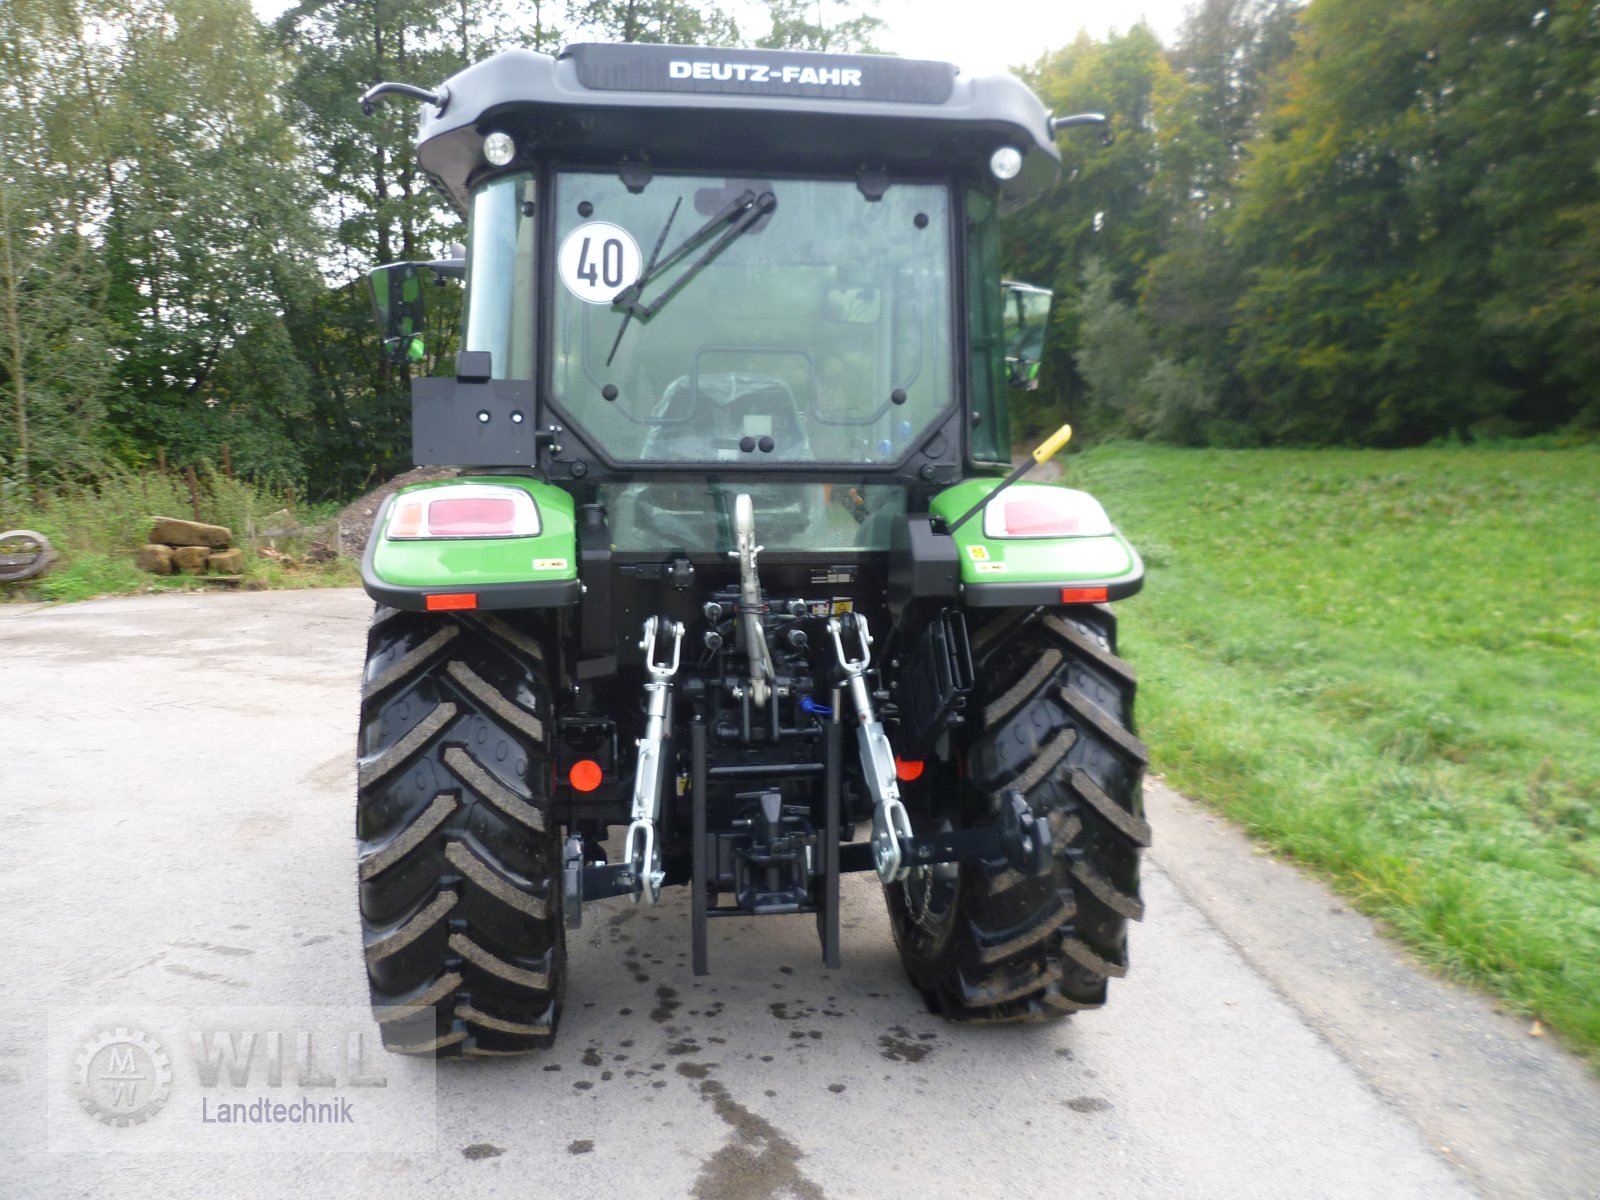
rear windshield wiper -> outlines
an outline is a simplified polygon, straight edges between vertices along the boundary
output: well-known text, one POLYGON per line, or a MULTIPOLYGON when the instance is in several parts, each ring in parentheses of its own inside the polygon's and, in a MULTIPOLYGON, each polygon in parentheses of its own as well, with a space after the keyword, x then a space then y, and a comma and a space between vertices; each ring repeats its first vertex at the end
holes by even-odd
POLYGON ((660 257, 661 248, 681 205, 681 196, 675 204, 656 242, 650 261, 638 280, 613 298, 613 305, 626 308, 626 314, 606 361, 609 366, 632 318, 648 321, 699 272, 731 244, 776 208, 776 196, 770 191, 759 194, 747 189, 664 257, 660 257), (718 229, 730 221, 734 223, 675 279, 663 292, 648 303, 643 300, 644 289, 651 282, 705 243, 718 229))

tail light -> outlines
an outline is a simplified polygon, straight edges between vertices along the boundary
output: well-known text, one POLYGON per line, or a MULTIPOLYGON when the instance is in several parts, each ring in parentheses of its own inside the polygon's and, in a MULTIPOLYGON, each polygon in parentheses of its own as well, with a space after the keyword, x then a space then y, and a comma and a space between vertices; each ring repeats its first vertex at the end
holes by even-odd
POLYGON ((990 539, 1105 536, 1113 532, 1111 524, 1099 502, 1085 492, 1052 486, 1020 484, 1004 490, 987 505, 984 512, 984 536, 990 539))
POLYGON ((439 487, 405 495, 397 500, 386 531, 389 540, 419 540, 524 537, 537 535, 542 530, 538 509, 532 497, 522 488, 488 484, 462 484, 439 487))

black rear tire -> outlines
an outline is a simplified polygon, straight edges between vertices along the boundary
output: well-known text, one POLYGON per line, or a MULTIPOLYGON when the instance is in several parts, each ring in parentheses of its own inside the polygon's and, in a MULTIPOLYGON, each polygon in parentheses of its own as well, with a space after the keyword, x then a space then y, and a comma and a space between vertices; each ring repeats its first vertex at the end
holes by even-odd
POLYGON ((976 866, 927 868, 886 889, 892 929, 907 972, 932 1009, 959 1021, 1014 1021, 1045 1019, 1104 1004, 1108 977, 1124 975, 1128 965, 1126 924, 1144 915, 1139 893, 1139 853, 1151 838, 1143 815, 1142 778, 1148 752, 1133 732, 1134 673, 1115 653, 1115 618, 1103 605, 999 614, 972 635, 977 684, 968 705, 972 728, 963 754, 942 770, 931 762, 921 780, 904 786, 912 817, 956 826, 994 824, 1003 792, 1017 788, 1053 831, 1052 868, 1037 877, 976 866))
POLYGON ((548 751, 552 695, 538 625, 515 614, 423 614, 378 607, 370 630, 359 736, 358 832, 360 909, 371 998, 387 1049, 446 1057, 523 1053, 551 1045, 559 1021, 565 966, 559 833, 550 805, 552 781, 548 751))

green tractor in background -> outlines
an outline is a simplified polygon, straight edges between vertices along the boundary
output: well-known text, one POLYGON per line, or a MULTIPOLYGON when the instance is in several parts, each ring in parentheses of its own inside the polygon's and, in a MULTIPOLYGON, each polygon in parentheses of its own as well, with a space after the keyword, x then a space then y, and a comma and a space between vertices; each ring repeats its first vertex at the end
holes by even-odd
POLYGON ((840 965, 840 873, 876 871, 907 973, 932 1009, 956 1020, 1027 1021, 1099 1006, 1127 965, 1126 923, 1141 916, 1139 852, 1150 841, 1140 793, 1147 752, 1133 732, 1134 674, 1117 654, 1112 602, 1140 589, 1142 562, 1089 494, 1021 477, 1066 444, 1065 428, 1012 470, 1007 386, 1034 386, 1050 293, 1000 280, 998 219, 1058 180, 1057 131, 1103 117, 1053 118, 1018 79, 965 76, 950 64, 882 57, 634 45, 574 45, 556 57, 509 50, 431 89, 380 83, 362 101, 397 92, 422 102, 418 161, 469 223, 460 258, 379 267, 371 280, 390 356, 417 362, 429 276, 464 276, 463 335, 453 375, 413 381, 414 460, 462 473, 395 493, 380 511, 361 568, 377 607, 369 638, 359 737, 360 905, 372 999, 389 1049, 446 1056, 514 1054, 550 1044, 562 1012, 566 930, 579 926, 585 901, 622 895, 653 905, 667 886, 689 887, 693 970, 705 974, 712 918, 803 915, 817 925, 823 962, 840 965))

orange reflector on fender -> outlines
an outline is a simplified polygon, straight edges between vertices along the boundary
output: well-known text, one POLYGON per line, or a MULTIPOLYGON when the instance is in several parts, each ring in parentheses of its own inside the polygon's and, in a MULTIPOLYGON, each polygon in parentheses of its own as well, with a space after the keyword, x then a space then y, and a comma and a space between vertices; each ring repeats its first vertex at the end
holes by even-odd
POLYGON ((603 773, 599 764, 593 760, 584 759, 574 763, 569 771, 569 782, 575 790, 586 793, 596 790, 602 781, 603 773))
POLYGON ((477 593, 455 593, 453 594, 431 594, 426 597, 426 611, 472 610, 477 608, 477 593))
POLYGON ((922 776, 924 769, 924 762, 919 760, 903 760, 896 756, 895 760, 897 777, 900 781, 907 782, 914 781, 922 776))
POLYGON ((1105 602, 1108 597, 1107 589, 1103 587, 1085 587, 1081 588, 1063 587, 1060 594, 1060 602, 1064 604, 1105 602))

